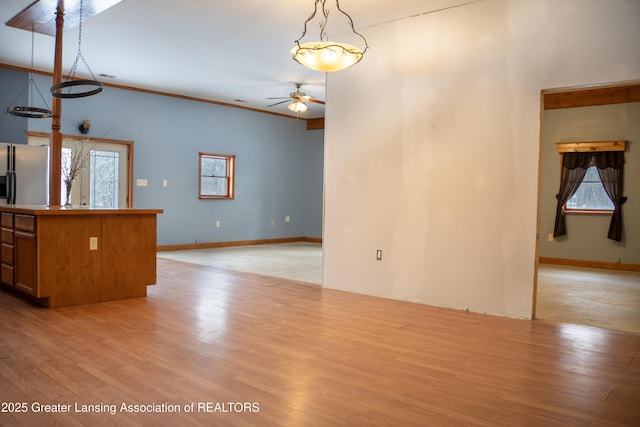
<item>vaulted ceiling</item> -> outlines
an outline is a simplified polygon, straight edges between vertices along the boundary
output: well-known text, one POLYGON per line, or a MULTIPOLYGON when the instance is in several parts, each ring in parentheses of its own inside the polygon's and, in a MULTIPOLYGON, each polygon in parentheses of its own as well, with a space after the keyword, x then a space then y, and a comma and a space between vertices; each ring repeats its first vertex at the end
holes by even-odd
MULTIPOLYGON (((275 102, 271 97, 286 97, 295 90, 295 83, 302 83, 301 91, 320 100, 325 100, 325 73, 310 70, 291 60, 290 50, 302 33, 304 22, 314 10, 314 0, 250 0, 234 1, 212 0, 122 0, 101 13, 83 20, 81 33, 77 26, 65 30, 63 36, 63 74, 68 74, 78 53, 78 41, 81 34, 81 52, 94 75, 105 84, 132 87, 223 103, 296 117, 284 104, 268 107, 275 102)), ((366 37, 368 28, 384 23, 484 0, 341 0, 340 5, 353 19, 356 29, 366 37)), ((0 29, 0 64, 24 68, 31 67, 32 32, 3 25, 0 29)), ((34 69, 47 73, 53 72, 54 37, 35 32, 34 37, 34 69)), ((4 24, 32 4, 34 0, 1 0, 0 17, 4 24)), ((324 105, 312 103, 308 112, 301 114, 300 118, 316 118, 324 116, 324 105)), ((318 38, 317 23, 309 28, 305 41, 313 41, 318 38)), ((80 61, 76 77, 91 77, 89 72, 80 61)), ((346 23, 336 22, 335 31, 344 31, 346 23)), ((365 57, 377 54, 373 45, 365 57)), ((75 2, 79 4, 79 0, 66 0, 67 7, 75 2)), ((335 1, 328 0, 327 5, 334 8, 335 1)), ((330 12, 330 20, 339 16, 330 12)))

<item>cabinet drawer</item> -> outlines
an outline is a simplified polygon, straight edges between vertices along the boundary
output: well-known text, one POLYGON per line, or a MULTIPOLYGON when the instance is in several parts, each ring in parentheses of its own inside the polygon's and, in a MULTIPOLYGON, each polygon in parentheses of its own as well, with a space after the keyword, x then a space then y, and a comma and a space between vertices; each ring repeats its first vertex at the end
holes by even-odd
POLYGON ((0 267, 0 280, 5 284, 12 286, 14 286, 14 269, 13 267, 8 265, 2 264, 0 267))
POLYGON ((0 232, 0 242, 4 243, 13 244, 13 230, 1 229, 0 232))
POLYGON ((1 252, 0 258, 2 263, 4 264, 13 265, 14 263, 14 250, 13 245, 8 245, 3 243, 1 246, 1 252))
POLYGON ((9 228, 13 228, 13 220, 14 214, 10 213, 8 213, 2 212, 0 216, 0 225, 3 227, 9 228))
POLYGON ((15 230, 18 230, 31 232, 35 232, 35 220, 36 222, 35 216, 31 215, 24 215, 16 214, 14 219, 15 225, 15 230))

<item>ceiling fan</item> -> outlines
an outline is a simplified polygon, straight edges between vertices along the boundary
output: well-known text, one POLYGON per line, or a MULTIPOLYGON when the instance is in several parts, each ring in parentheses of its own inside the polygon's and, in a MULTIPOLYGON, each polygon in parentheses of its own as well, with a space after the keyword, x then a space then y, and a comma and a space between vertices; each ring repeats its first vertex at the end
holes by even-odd
POLYGON ((318 100, 300 91, 302 84, 300 83, 295 83, 296 87, 296 91, 290 93, 289 97, 272 97, 266 99, 282 99, 283 101, 276 102, 266 107, 271 107, 287 102, 291 102, 288 106, 289 110, 297 113, 301 113, 307 111, 308 109, 306 102, 318 103, 324 105, 325 103, 324 101, 318 100))

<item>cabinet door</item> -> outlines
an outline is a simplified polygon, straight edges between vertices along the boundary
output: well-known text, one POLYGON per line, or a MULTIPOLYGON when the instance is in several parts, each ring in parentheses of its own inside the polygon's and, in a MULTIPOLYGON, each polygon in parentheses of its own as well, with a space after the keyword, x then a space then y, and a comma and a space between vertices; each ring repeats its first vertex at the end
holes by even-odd
MULTIPOLYGON (((13 232, 11 232, 11 244, 5 242, 4 239, 0 245, 1 250, 0 255, 1 260, 0 267, 0 279, 2 283, 12 286, 14 286, 14 255, 13 236, 13 232)), ((5 230, 2 230, 4 236, 5 230)))
POLYGON ((3 212, 0 215, 0 268, 0 281, 4 284, 14 287, 14 229, 14 214, 3 212))
POLYGON ((37 246, 36 238, 35 234, 15 231, 15 243, 14 247, 15 267, 15 288, 32 296, 37 297, 37 273, 36 268, 37 264, 36 259, 37 254, 36 250, 37 246))

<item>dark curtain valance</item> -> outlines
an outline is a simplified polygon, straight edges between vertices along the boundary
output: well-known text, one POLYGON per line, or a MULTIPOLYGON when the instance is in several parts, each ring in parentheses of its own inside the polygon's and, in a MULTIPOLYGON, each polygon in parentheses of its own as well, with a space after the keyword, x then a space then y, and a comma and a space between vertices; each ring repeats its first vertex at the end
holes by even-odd
POLYGON ((624 152, 620 151, 613 152, 601 152, 593 153, 593 161, 595 166, 599 169, 611 168, 616 169, 622 169, 624 162, 624 152))
POLYGON ((623 167, 624 161, 624 152, 620 151, 610 152, 575 152, 565 153, 563 156, 563 167, 569 169, 574 169, 578 167, 586 169, 591 166, 594 165, 601 169, 608 168, 619 169, 623 167))
POLYGON ((586 169, 590 166, 593 159, 594 153, 588 152, 573 152, 569 153, 565 153, 563 156, 562 163, 564 169, 565 168, 571 170, 578 168, 586 169))

